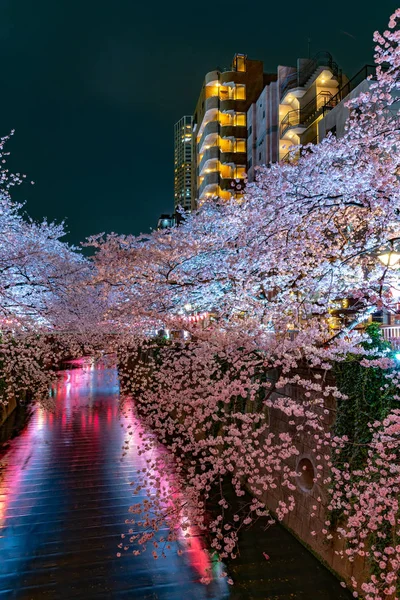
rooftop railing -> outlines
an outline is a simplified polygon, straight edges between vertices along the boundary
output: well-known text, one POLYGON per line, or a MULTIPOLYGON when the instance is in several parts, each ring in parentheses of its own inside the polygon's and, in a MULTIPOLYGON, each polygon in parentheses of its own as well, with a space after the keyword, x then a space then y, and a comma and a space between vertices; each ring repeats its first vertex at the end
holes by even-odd
POLYGON ((311 59, 307 63, 302 69, 288 75, 282 82, 280 88, 280 97, 282 98, 288 90, 298 87, 304 87, 307 82, 313 74, 318 68, 323 66, 330 69, 334 76, 338 76, 340 72, 340 69, 330 53, 325 51, 320 51, 311 59))

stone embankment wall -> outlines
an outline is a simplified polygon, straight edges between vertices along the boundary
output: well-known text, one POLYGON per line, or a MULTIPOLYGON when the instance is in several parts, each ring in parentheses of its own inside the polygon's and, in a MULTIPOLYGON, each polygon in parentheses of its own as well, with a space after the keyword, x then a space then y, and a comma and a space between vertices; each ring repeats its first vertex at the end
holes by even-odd
POLYGON ((0 426, 1 426, 17 407, 17 402, 15 397, 12 397, 12 398, 8 400, 7 404, 0 404, 0 426))
MULTIPOLYGON (((265 493, 262 498, 267 507, 274 513, 279 505, 279 501, 287 501, 289 496, 293 496, 295 500, 295 508, 286 515, 282 523, 329 568, 336 573, 340 580, 346 581, 351 589, 351 579, 352 575, 359 582, 367 581, 369 577, 369 569, 366 558, 356 557, 353 563, 345 557, 340 557, 339 552, 345 549, 345 540, 332 532, 326 524, 330 517, 328 508, 329 502, 328 486, 322 483, 330 474, 330 470, 323 458, 331 449, 316 451, 316 442, 312 434, 305 433, 298 437, 295 432, 295 426, 291 424, 292 418, 286 415, 280 409, 268 408, 269 430, 275 434, 288 433, 296 440, 295 444, 299 455, 287 460, 286 464, 291 468, 302 474, 297 481, 297 489, 294 491, 279 485, 265 493), (317 467, 315 458, 316 454, 322 457, 322 477, 316 481, 312 481, 317 472, 317 467), (320 533, 324 529, 334 536, 329 541, 325 534, 320 533)), ((280 394, 301 402, 301 392, 295 385, 288 385, 279 392, 273 392, 271 400, 277 399, 280 394)), ((336 399, 328 397, 324 406, 330 410, 330 419, 326 421, 327 429, 332 426, 336 410, 336 399)), ((335 381, 331 379, 326 385, 334 385, 335 381)))

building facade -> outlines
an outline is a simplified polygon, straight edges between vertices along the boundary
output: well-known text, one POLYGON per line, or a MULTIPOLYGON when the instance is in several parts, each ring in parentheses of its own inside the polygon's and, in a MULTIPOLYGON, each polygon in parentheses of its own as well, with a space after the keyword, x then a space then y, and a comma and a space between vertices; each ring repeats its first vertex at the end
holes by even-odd
POLYGON ((330 54, 326 52, 321 52, 311 59, 298 59, 296 67, 278 66, 276 80, 266 85, 257 99, 249 108, 247 115, 248 128, 247 159, 249 181, 255 180, 255 167, 288 159, 289 148, 294 145, 311 143, 318 143, 319 139, 318 123, 326 113, 331 108, 339 101, 337 94, 346 79, 330 54))
POLYGON ((177 224, 176 221, 175 215, 165 214, 161 214, 158 220, 157 225, 157 230, 166 229, 168 229, 173 227, 177 224))
POLYGON ((376 74, 376 66, 372 65, 366 65, 355 74, 352 78, 345 83, 331 103, 331 110, 325 112, 325 114, 318 124, 318 136, 319 142, 331 132, 337 137, 342 137, 345 133, 346 122, 349 116, 349 110, 346 104, 349 99, 356 98, 360 94, 369 90, 371 83, 375 78, 376 74))
POLYGON ((192 116, 184 116, 174 125, 174 205, 175 213, 179 205, 186 210, 191 210, 192 200, 192 116))
POLYGON ((264 74, 262 61, 249 60, 244 54, 235 54, 230 70, 224 71, 215 70, 206 74, 193 119, 192 154, 193 158, 192 169, 192 208, 195 208, 208 198, 217 196, 226 200, 234 196, 241 196, 247 171, 247 110, 259 95, 266 84, 275 79, 276 75, 264 74))

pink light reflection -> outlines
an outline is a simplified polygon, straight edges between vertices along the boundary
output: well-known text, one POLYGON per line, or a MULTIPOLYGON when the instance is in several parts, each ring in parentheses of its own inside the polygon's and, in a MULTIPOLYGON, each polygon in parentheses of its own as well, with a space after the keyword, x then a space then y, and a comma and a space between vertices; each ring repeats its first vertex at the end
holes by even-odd
MULTIPOLYGON (((191 567, 196 571, 201 578, 208 579, 212 579, 212 565, 209 554, 204 543, 199 527, 192 523, 188 524, 188 517, 182 510, 179 515, 178 534, 178 543, 182 547, 191 567)), ((124 413, 124 430, 127 432, 132 431, 133 435, 129 436, 130 440, 129 448, 126 452, 126 456, 125 460, 130 457, 137 461, 137 446, 140 442, 140 438, 139 434, 144 432, 143 427, 139 420, 132 409, 124 413)), ((180 497, 185 498, 185 491, 180 485, 177 478, 172 475, 169 469, 152 473, 160 477, 160 483, 164 498, 172 498, 176 500, 180 497)), ((155 452, 157 458, 167 457, 167 451, 160 443, 156 448, 141 455, 141 459, 139 465, 144 469, 147 458, 154 458, 155 452)), ((165 502, 166 514, 169 508, 173 508, 174 504, 172 500, 165 502)), ((173 522, 170 526, 175 527, 177 523, 173 522)))

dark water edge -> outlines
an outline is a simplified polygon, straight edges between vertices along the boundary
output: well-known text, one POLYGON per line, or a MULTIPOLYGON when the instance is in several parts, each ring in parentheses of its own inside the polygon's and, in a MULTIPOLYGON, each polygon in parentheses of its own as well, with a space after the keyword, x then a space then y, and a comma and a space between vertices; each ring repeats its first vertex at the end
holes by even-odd
MULTIPOLYGON (((338 579, 326 566, 291 533, 277 521, 272 526, 267 526, 267 518, 260 518, 255 524, 239 533, 239 555, 234 559, 224 559, 227 570, 234 583, 230 590, 230 600, 350 600, 354 596, 347 590, 342 588, 338 579), (268 556, 266 560, 264 553, 268 556)), ((252 501, 250 493, 238 499, 231 484, 225 484, 223 490, 230 507, 228 513, 237 512, 240 507, 252 501)), ((209 505, 209 510, 213 515, 213 507, 209 505)))
POLYGON ((243 533, 240 539, 240 556, 233 561, 228 561, 227 565, 230 575, 236 584, 232 588, 230 598, 236 600, 244 599, 249 600, 349 600, 353 597, 350 592, 342 588, 337 578, 309 551, 290 533, 281 524, 276 524, 265 530, 260 526, 256 524, 253 528, 243 533), (269 560, 264 559, 263 552, 269 555, 269 560))

